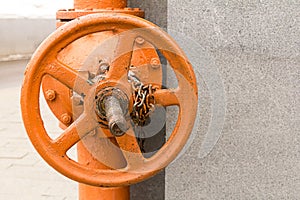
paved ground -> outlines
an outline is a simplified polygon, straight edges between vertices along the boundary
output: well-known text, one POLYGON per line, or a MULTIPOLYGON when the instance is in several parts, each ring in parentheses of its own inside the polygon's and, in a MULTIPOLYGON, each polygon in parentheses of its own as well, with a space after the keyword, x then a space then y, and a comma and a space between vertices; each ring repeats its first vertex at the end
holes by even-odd
MULTIPOLYGON (((17 61, 13 62, 0 62, 0 91, 1 95, 0 104, 0 179, 1 186, 0 189, 0 200, 42 200, 47 199, 56 200, 77 199, 77 184, 74 182, 64 177, 48 166, 36 152, 26 135, 21 118, 20 106, 19 101, 21 84, 23 77, 23 72, 26 65, 27 61, 17 61)), ((48 122, 47 127, 53 134, 57 133, 58 131, 55 120, 51 120, 51 115, 48 113, 44 115, 48 122)))

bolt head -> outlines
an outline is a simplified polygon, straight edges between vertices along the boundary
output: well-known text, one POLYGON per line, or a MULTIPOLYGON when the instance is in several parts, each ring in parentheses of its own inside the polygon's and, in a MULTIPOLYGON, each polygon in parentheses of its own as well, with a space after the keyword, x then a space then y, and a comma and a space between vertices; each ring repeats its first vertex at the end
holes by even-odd
POLYGON ((72 117, 68 114, 66 113, 62 115, 61 118, 62 122, 65 124, 70 124, 72 120, 72 117))
POLYGON ((51 101, 55 100, 56 96, 56 92, 53 90, 47 90, 45 93, 46 99, 50 101, 51 101))
POLYGON ((141 45, 144 44, 145 41, 144 38, 140 37, 137 37, 136 40, 137 44, 141 45))
POLYGON ((152 58, 151 60, 151 64, 152 68, 157 69, 160 67, 160 60, 156 58, 152 58))

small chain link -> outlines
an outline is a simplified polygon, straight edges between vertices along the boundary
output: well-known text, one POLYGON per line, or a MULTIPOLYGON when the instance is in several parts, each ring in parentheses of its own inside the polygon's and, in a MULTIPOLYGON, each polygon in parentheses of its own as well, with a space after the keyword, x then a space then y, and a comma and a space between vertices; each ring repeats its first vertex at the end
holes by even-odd
POLYGON ((134 100, 133 110, 131 114, 131 117, 134 123, 139 126, 143 126, 147 125, 150 114, 154 112, 155 108, 155 100, 153 94, 157 89, 157 88, 152 86, 152 84, 144 85, 141 83, 137 84, 133 83, 134 92, 133 96, 134 100))
POLYGON ((150 84, 145 85, 136 77, 134 73, 130 71, 128 76, 130 81, 131 81, 134 92, 133 96, 134 102, 133 106, 133 110, 131 113, 131 118, 134 123, 135 127, 134 128, 137 135, 137 140, 141 149, 142 153, 146 153, 145 146, 145 140, 146 136, 142 127, 150 123, 150 116, 155 110, 155 100, 153 94, 158 88, 150 84))

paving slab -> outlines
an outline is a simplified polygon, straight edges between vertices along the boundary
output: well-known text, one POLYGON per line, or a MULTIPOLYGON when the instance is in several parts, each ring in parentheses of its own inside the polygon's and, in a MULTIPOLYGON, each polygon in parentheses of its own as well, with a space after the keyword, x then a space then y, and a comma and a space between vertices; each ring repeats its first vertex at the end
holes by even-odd
MULTIPOLYGON (((0 182, 2 186, 0 189, 0 199, 11 200, 73 200, 78 198, 77 193, 77 183, 68 179, 54 170, 48 165, 42 159, 34 149, 28 138, 21 119, 20 104, 20 90, 23 77, 23 72, 28 61, 24 60, 25 61, 0 62, 0 95, 1 93, 0 103, 0 182)), ((56 121, 47 124, 49 129, 53 132, 59 132, 56 121)), ((52 117, 50 113, 44 115, 45 119, 52 117)))

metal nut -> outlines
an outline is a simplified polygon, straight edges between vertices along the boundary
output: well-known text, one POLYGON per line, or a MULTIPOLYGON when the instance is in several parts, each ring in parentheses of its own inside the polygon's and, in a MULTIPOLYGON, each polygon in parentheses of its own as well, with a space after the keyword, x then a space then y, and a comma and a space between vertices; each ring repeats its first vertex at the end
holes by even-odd
POLYGON ((137 37, 136 40, 137 44, 141 45, 144 44, 145 41, 144 38, 140 37, 137 37))
POLYGON ((53 90, 47 90, 45 93, 46 99, 50 101, 51 101, 55 100, 56 96, 56 92, 53 90))
POLYGON ((156 58, 152 58, 151 60, 151 64, 152 68, 157 69, 160 67, 160 60, 156 58))
POLYGON ((61 119, 64 124, 68 124, 71 123, 72 119, 72 118, 69 114, 65 113, 66 114, 61 115, 61 119))

